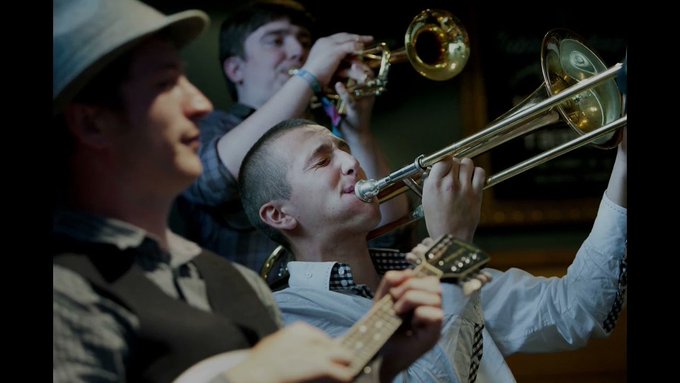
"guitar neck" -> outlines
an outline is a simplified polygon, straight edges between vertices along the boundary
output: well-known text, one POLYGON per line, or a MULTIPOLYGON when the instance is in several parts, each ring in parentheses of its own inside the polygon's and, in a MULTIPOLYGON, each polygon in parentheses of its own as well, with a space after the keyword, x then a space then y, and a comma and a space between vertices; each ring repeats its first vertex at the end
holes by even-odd
MULTIPOLYGON (((377 302, 367 314, 348 330, 346 334, 337 340, 348 349, 352 351, 354 356, 350 366, 354 371, 355 375, 359 373, 370 361, 400 326, 403 320, 397 315, 393 308, 394 302, 390 295, 386 295, 377 302)), ((417 276, 423 276, 434 275, 441 278, 442 272, 427 263, 422 263, 414 269, 417 276)))

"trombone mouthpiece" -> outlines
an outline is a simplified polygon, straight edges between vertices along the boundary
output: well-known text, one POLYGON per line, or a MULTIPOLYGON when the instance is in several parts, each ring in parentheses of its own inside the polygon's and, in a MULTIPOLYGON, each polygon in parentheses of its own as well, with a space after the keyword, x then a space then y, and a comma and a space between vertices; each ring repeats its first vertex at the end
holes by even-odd
POLYGON ((379 192, 378 181, 371 179, 367 180, 362 180, 358 181, 355 185, 355 195, 361 200, 368 203, 372 202, 374 198, 378 195, 379 192))

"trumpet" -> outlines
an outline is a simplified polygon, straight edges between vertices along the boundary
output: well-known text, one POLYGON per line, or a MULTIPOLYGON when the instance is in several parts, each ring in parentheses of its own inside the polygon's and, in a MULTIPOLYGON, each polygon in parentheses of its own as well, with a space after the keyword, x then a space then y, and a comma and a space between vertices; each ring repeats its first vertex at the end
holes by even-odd
POLYGON ((370 68, 380 68, 375 78, 370 80, 365 84, 350 86, 348 90, 356 97, 361 97, 371 95, 379 95, 386 90, 387 78, 391 64, 404 62, 408 60, 414 69, 423 76, 431 80, 442 81, 450 79, 460 73, 466 64, 470 53, 470 47, 469 38, 466 30, 455 16, 448 11, 442 10, 425 9, 416 15, 409 24, 404 37, 404 47, 392 52, 384 42, 357 54, 370 68))
MULTIPOLYGON (((346 84, 348 92, 356 98, 383 94, 387 88, 389 69, 392 64, 409 61, 414 69, 423 76, 431 80, 442 81, 450 79, 460 73, 466 64, 470 53, 470 48, 469 38, 466 30, 455 16, 448 11, 433 9, 425 9, 417 14, 408 25, 404 38, 404 47, 392 51, 385 42, 380 42, 375 46, 354 54, 369 67, 378 71, 375 77, 369 79, 364 83, 357 83, 351 80, 346 84)), ((337 103, 337 111, 343 115, 345 107, 339 96, 332 90, 327 90, 324 95, 337 103)), ((293 75, 297 69, 291 69, 290 74, 293 75)))
MULTIPOLYGON (((487 178, 484 190, 488 188, 573 150, 589 144, 602 149, 614 148, 621 139, 621 128, 627 124, 627 116, 622 113, 622 97, 613 78, 622 71, 622 63, 607 68, 599 57, 572 32, 562 29, 548 31, 543 40, 541 58, 541 63, 544 81, 532 94, 514 108, 495 120, 485 129, 469 137, 448 146, 428 156, 420 155, 412 163, 378 180, 362 180, 354 187, 357 198, 369 203, 376 198, 382 203, 410 189, 420 195, 422 191, 421 176, 427 169, 447 156, 474 157, 510 140, 556 122, 562 119, 576 132, 576 138, 487 178)), ((368 238, 374 238, 401 226, 422 218, 422 210, 417 209, 409 216, 372 231, 368 238)))

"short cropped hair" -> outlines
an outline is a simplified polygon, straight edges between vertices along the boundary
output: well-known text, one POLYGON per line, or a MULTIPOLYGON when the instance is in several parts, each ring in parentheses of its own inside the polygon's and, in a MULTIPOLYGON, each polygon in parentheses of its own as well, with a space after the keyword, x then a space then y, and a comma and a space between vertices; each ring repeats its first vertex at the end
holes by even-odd
POLYGON ((286 133, 304 126, 317 125, 314 121, 303 119, 288 119, 277 124, 269 130, 253 145, 244 158, 239 173, 239 185, 241 198, 245 213, 252 224, 276 242, 291 250, 288 242, 283 234, 265 223, 260 219, 259 210, 265 203, 279 199, 290 199, 291 189, 286 177, 289 166, 271 153, 271 145, 274 141, 286 133))
MULTIPOLYGON (((221 67, 227 58, 236 56, 244 58, 244 47, 245 41, 250 34, 262 26, 275 20, 288 19, 292 24, 306 28, 314 37, 315 20, 311 14, 307 12, 303 5, 293 0, 256 0, 247 3, 237 9, 221 23, 219 38, 219 61, 221 67)), ((231 80, 225 75, 230 96, 235 102, 238 97, 235 86, 231 80)))

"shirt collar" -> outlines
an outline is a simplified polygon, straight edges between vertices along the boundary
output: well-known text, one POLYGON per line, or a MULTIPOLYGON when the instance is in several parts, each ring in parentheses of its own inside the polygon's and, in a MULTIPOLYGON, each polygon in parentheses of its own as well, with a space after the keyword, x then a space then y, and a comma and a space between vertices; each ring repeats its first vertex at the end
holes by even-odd
POLYGON ((382 275, 391 270, 403 270, 412 266, 406 259, 406 254, 395 249, 381 248, 371 248, 369 251, 373 264, 377 272, 382 275))
POLYGON ((364 285, 358 285, 354 282, 350 266, 346 264, 335 262, 309 262, 293 261, 288 263, 288 270, 290 274, 289 287, 306 288, 324 291, 332 291, 362 296, 371 299, 374 294, 364 285))
MULTIPOLYGON (((291 261, 286 265, 290 274, 289 286, 308 288, 319 290, 326 290, 337 291, 346 287, 351 288, 364 285, 357 285, 353 280, 350 266, 336 262, 313 262, 291 261), (346 286, 342 286, 342 280, 346 280, 346 286)), ((381 249, 369 249, 374 266, 377 272, 381 275, 390 270, 401 270, 411 267, 410 263, 406 259, 405 254, 397 250, 379 248, 381 249)))
POLYGON ((329 290, 330 288, 329 282, 332 269, 337 262, 312 262, 292 261, 287 264, 288 270, 290 274, 289 285, 291 287, 310 288, 316 290, 329 290))
MULTIPOLYGON (((79 211, 61 210, 54 213, 53 221, 53 231, 55 235, 68 237, 79 241, 99 243, 113 245, 122 250, 140 247, 147 238, 157 244, 157 240, 143 229, 129 223, 116 219, 79 211)), ((167 237, 170 256, 170 264, 174 266, 188 262, 201 252, 201 248, 196 244, 183 238, 168 230, 167 237)))

